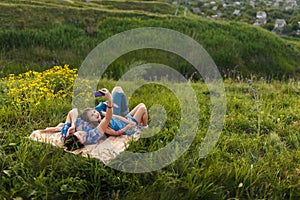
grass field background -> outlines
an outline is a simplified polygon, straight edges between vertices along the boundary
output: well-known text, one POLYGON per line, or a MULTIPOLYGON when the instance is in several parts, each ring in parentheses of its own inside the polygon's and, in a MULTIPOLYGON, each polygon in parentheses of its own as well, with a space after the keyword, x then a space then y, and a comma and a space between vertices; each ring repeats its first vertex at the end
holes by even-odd
MULTIPOLYGON (((225 125, 217 144, 207 157, 203 158, 199 157, 200 146, 206 133, 210 117, 210 96, 204 83, 196 82, 191 84, 196 93, 201 111, 197 135, 189 149, 180 158, 170 165, 160 170, 142 174, 136 174, 121 172, 105 166, 99 160, 73 155, 53 146, 35 142, 27 138, 33 130, 55 125, 63 121, 71 105, 72 86, 76 75, 76 70, 71 70, 67 66, 63 67, 57 66, 43 72, 29 72, 4 78, 0 80, 1 94, 0 117, 1 121, 0 138, 0 195, 0 199, 10 199, 19 197, 37 199, 71 199, 226 199, 230 198, 245 199, 297 199, 300 194, 300 153, 299 149, 300 141, 299 129, 300 121, 299 97, 300 91, 299 81, 291 80, 287 82, 280 82, 275 80, 269 83, 262 79, 249 81, 234 81, 230 79, 225 80, 225 85, 227 100, 227 109, 225 125)), ((138 89, 130 98, 130 108, 134 107, 138 102, 144 102, 149 107, 154 104, 158 103, 164 106, 168 117, 164 128, 153 137, 146 139, 141 139, 131 144, 128 151, 139 152, 148 152, 162 148, 169 143, 177 132, 179 127, 178 101, 171 92, 156 84, 148 84, 138 89)), ((116 81, 104 79, 99 82, 99 87, 105 87, 112 89, 116 81)))
MULTIPOLYGON (((0 199, 162 199, 300 199, 300 84, 299 80, 300 46, 299 40, 281 37, 260 28, 237 22, 215 21, 190 14, 186 17, 182 17, 183 7, 179 8, 179 16, 173 17, 177 6, 160 1, 108 1, 94 0, 88 3, 78 0, 69 1, 49 0, 1 0, 0 5, 0 174, 0 199), (131 52, 121 56, 111 64, 98 84, 98 88, 105 87, 111 90, 123 74, 133 67, 147 63, 159 63, 168 65, 189 79, 189 83, 195 92, 200 110, 197 135, 188 150, 173 163, 157 171, 139 174, 121 172, 107 167, 98 160, 67 153, 62 149, 29 140, 28 137, 33 130, 54 126, 63 121, 71 107, 74 82, 77 76, 77 71, 86 56, 100 43, 114 35, 130 29, 142 27, 160 27, 172 29, 189 36, 203 46, 215 62, 224 80, 226 96, 226 113, 224 127, 216 145, 206 157, 202 158, 199 154, 211 117, 210 103, 210 93, 191 65, 177 55, 159 50, 149 49, 131 52)), ((164 106, 167 118, 163 128, 152 137, 139 140, 131 143, 127 151, 138 152, 151 152, 162 148, 171 142, 178 131, 181 117, 179 101, 170 90, 158 84, 145 84, 130 96, 129 107, 131 108, 143 101, 148 108, 157 104, 164 106)), ((172 83, 176 86, 181 87, 180 83, 172 83)), ((160 78, 167 80, 163 74, 160 78)))

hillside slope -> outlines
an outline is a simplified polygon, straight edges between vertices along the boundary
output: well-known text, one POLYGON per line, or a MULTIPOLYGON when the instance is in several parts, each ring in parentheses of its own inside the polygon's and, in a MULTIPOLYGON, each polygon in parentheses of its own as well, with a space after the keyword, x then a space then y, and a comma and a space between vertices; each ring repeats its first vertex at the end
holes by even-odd
MULTIPOLYGON (((208 52, 224 75, 240 73, 246 76, 253 74, 258 74, 262 76, 270 75, 272 77, 281 78, 286 75, 299 76, 300 50, 299 42, 288 42, 276 35, 260 28, 241 23, 218 22, 190 15, 186 17, 174 17, 174 12, 177 7, 160 1, 108 1, 95 0, 88 3, 80 1, 48 1, 44 0, 26 1, 13 1, 5 0, 0 2, 0 46, 1 50, 0 65, 0 76, 5 76, 10 73, 21 73, 29 69, 42 70, 57 64, 61 65, 67 63, 74 67, 79 67, 88 53, 101 42, 117 33, 139 27, 164 27, 179 31, 190 36, 199 42, 208 52)), ((142 50, 123 56, 112 64, 110 71, 119 72, 114 74, 113 78, 117 78, 121 73, 137 61, 144 62, 156 62, 166 64, 175 68, 187 76, 193 74, 193 69, 186 61, 173 54, 156 50, 142 50)))

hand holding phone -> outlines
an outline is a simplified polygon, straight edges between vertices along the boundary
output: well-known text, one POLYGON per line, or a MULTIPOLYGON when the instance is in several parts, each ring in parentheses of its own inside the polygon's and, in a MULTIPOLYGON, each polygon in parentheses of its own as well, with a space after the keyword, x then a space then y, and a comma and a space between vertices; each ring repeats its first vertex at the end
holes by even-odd
POLYGON ((104 93, 100 91, 96 91, 95 93, 94 91, 94 96, 97 97, 101 96, 105 96, 105 93, 104 93))

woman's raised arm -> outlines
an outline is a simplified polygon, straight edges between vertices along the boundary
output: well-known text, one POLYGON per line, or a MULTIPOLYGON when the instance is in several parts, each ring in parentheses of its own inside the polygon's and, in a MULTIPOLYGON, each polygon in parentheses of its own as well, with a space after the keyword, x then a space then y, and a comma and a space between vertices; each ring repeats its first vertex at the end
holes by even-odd
POLYGON ((106 88, 99 90, 105 94, 104 96, 108 102, 107 105, 107 109, 105 118, 101 120, 100 124, 97 127, 97 128, 99 132, 99 133, 103 133, 103 135, 106 131, 106 128, 107 130, 109 124, 112 117, 113 109, 112 96, 109 91, 106 88))

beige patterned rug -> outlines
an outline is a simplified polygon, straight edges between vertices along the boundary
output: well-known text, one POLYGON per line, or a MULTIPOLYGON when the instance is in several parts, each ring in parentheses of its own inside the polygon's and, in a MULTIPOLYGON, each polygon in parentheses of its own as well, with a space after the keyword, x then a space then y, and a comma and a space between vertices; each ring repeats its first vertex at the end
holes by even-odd
MULTIPOLYGON (((140 133, 138 132, 130 136, 126 135, 119 136, 117 137, 111 136, 109 137, 104 140, 100 140, 97 144, 89 145, 85 145, 85 147, 84 148, 69 152, 71 151, 64 150, 68 152, 75 154, 80 154, 85 157, 91 157, 96 158, 100 160, 105 164, 109 163, 112 159, 116 158, 119 154, 126 150, 132 140, 138 140, 140 135, 140 133)), ((52 144, 52 145, 57 147, 64 148, 62 143, 60 139, 61 137, 61 132, 47 132, 41 133, 40 130, 35 130, 30 134, 29 138, 35 141, 52 144)))

